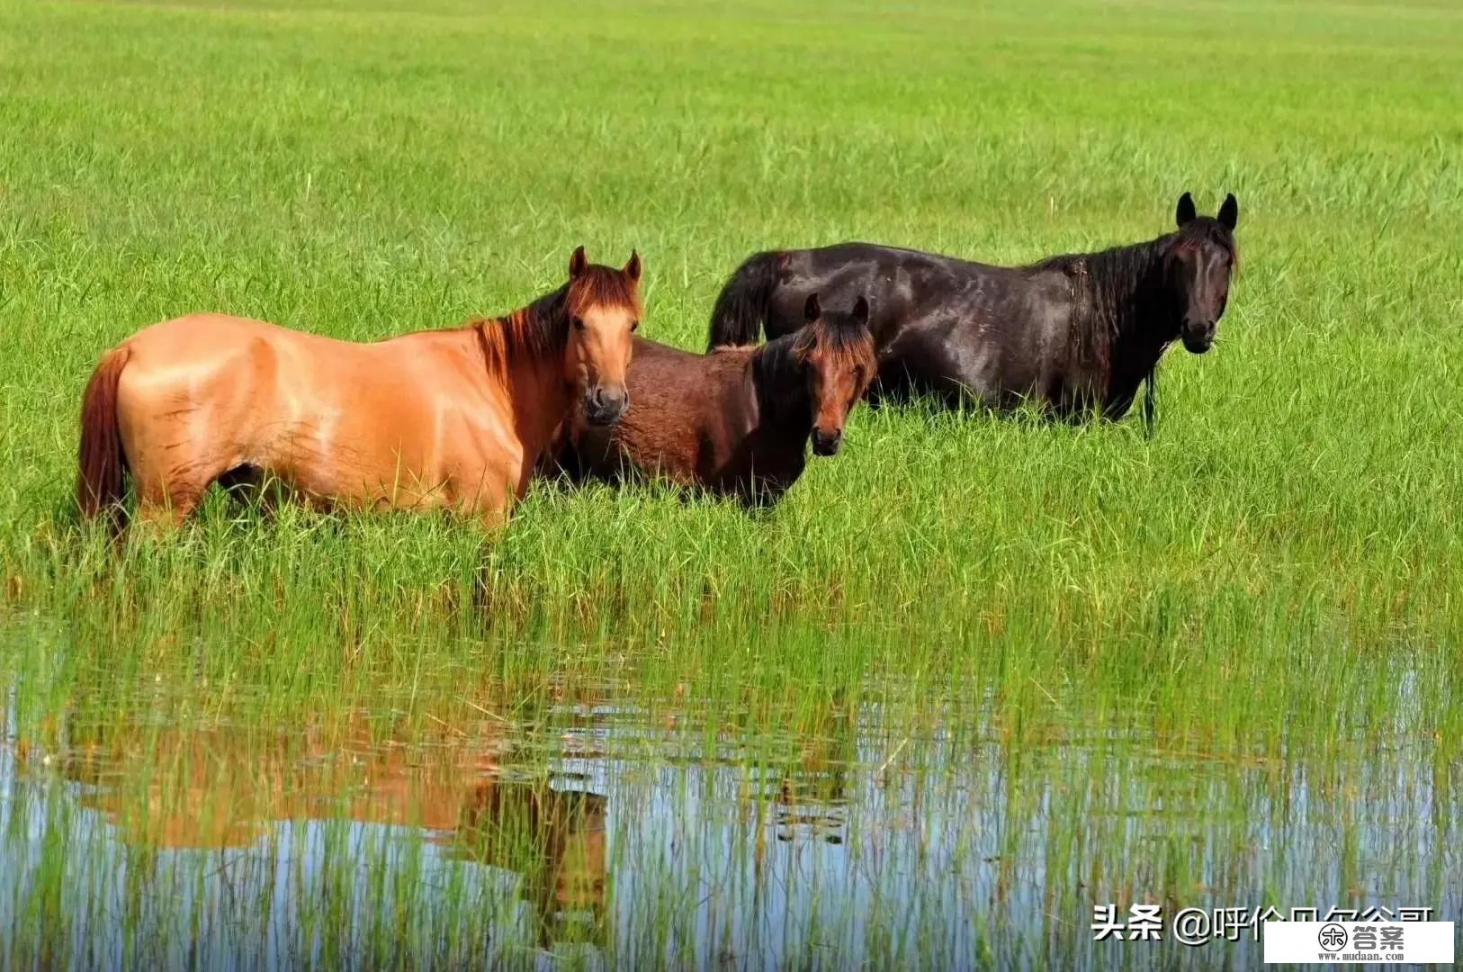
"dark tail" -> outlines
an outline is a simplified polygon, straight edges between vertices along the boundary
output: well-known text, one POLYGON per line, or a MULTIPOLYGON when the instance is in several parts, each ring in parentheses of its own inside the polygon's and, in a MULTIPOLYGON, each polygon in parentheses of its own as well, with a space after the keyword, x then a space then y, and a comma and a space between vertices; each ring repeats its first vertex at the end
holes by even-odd
POLYGON ((84 393, 82 405, 80 449, 80 473, 77 486, 77 499, 84 519, 94 519, 104 513, 114 516, 120 513, 127 470, 117 419, 117 392, 120 375, 130 356, 130 349, 124 347, 108 351, 93 374, 84 393))
POLYGON ((778 282, 778 254, 767 252, 757 254, 749 258, 734 272, 722 289, 712 312, 708 349, 730 345, 743 345, 755 343, 765 320, 771 295, 778 282))

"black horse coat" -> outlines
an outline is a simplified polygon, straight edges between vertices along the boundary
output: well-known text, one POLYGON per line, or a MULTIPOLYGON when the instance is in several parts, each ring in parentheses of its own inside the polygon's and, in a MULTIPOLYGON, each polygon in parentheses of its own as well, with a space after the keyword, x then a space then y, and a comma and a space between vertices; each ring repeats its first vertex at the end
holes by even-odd
POLYGON ((754 342, 760 326, 773 338, 803 325, 803 301, 816 291, 826 306, 851 305, 860 294, 871 298, 871 325, 879 350, 879 379, 872 394, 933 393, 951 402, 973 399, 1002 410, 1031 399, 1067 416, 1097 412, 1113 418, 1127 414, 1143 381, 1151 376, 1168 345, 1181 338, 1193 353, 1208 351, 1225 308, 1236 253, 1233 233, 1238 207, 1229 196, 1217 219, 1197 216, 1187 192, 1179 202, 1178 231, 1151 241, 1094 253, 1058 256, 1021 268, 997 267, 929 253, 865 243, 848 243, 817 249, 759 253, 743 263, 724 287, 712 315, 710 346, 754 342))

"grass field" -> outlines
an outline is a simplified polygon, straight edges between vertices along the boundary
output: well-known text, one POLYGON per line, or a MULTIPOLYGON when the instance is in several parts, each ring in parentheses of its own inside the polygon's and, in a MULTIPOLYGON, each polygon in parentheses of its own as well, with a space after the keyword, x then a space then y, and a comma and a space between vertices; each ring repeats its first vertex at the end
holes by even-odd
POLYGON ((720 967, 1246 966, 1258 946, 1091 942, 1092 906, 1428 906, 1463 921, 1463 465, 1463 10, 1449 3, 916 4, 442 3, 401 11, 385 3, 3 4, 0 17, 0 789, 0 968, 511 965, 720 967), (1165 360, 1158 435, 1149 441, 1136 420, 1084 428, 916 410, 858 411, 840 457, 817 461, 781 506, 761 516, 656 489, 536 487, 500 538, 445 518, 284 516, 271 523, 217 500, 176 540, 114 549, 76 524, 71 505, 80 390, 101 352, 145 324, 193 310, 221 310, 342 337, 370 339, 510 310, 560 282, 572 247, 617 264, 636 246, 647 262, 647 336, 699 350, 720 282, 752 250, 866 239, 1004 262, 1158 236, 1186 188, 1208 213, 1235 191, 1244 264, 1214 353, 1165 360))

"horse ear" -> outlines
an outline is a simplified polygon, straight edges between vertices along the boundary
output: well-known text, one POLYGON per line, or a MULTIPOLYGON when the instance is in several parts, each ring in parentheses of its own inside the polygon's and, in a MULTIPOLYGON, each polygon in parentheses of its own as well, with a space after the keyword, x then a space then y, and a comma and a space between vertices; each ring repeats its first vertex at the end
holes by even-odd
POLYGON ((580 245, 575 250, 571 256, 569 267, 569 274, 571 279, 577 278, 585 272, 589 265, 584 246, 580 245))
POLYGON ((820 318, 822 314, 821 307, 817 293, 815 292, 809 295, 805 304, 804 314, 806 322, 811 323, 820 318))
POLYGON ((871 310, 870 303, 866 296, 860 295, 855 302, 852 312, 852 319, 855 325, 860 326, 867 326, 869 322, 871 310))
POLYGON ((1180 198, 1177 205, 1176 222, 1178 226, 1182 227, 1197 217, 1195 205, 1189 192, 1185 192, 1180 198))
POLYGON ((632 254, 623 271, 633 281, 638 283, 641 277, 642 271, 642 263, 638 255, 638 251, 632 249, 632 254))
POLYGON ((1237 200, 1233 193, 1229 193, 1219 211, 1218 218, 1220 223, 1232 231, 1236 230, 1239 213, 1237 200))

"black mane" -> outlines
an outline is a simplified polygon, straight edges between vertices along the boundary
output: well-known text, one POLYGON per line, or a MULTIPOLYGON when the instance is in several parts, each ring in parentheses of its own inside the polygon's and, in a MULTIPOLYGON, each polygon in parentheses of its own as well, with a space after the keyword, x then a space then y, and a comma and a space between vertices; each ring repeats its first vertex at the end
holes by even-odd
POLYGON ((1122 338, 1136 336, 1137 328, 1154 319, 1155 302, 1162 299, 1164 259, 1168 249, 1178 234, 1169 234, 1153 240, 1087 253, 1056 255, 1023 267, 1028 273, 1053 272, 1064 274, 1071 282, 1074 301, 1069 347, 1075 361, 1105 370, 1111 365, 1115 346, 1122 338))
POLYGON ((805 436, 812 423, 812 412, 798 359, 798 344, 813 332, 811 327, 772 340, 758 347, 753 355, 752 367, 759 407, 763 414, 771 418, 775 417, 775 424, 791 431, 799 431, 805 436))

